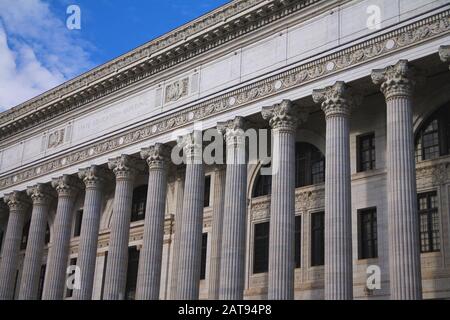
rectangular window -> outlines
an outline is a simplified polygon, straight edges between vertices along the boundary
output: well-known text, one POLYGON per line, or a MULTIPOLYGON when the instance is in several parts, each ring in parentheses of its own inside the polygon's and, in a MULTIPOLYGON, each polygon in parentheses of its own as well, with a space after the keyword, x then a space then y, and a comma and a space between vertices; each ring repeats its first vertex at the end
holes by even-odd
POLYGON ((81 233, 81 228, 83 216, 83 209, 81 209, 76 212, 75 221, 74 232, 73 237, 79 237, 81 233))
POLYGON ((206 278, 206 273, 207 247, 208 234, 207 233, 203 233, 202 236, 202 241, 201 260, 201 272, 200 279, 203 280, 206 278))
POLYGON ((296 268, 300 268, 301 266, 301 216, 296 216, 295 219, 295 264, 296 268))
POLYGON ((319 212, 311 214, 311 266, 319 266, 324 265, 324 212, 319 212))
POLYGON ((268 270, 269 243, 269 222, 263 222, 265 223, 254 224, 254 246, 253 269, 254 274, 267 272, 268 270))
POLYGON ((358 172, 362 172, 375 169, 375 161, 376 157, 375 150, 375 137, 374 133, 362 135, 357 137, 358 167, 358 172))
POLYGON ((128 261, 127 276, 126 285, 125 300, 135 300, 136 289, 137 285, 137 279, 139 260, 139 252, 136 247, 130 247, 128 254, 128 261))
POLYGON ((367 209, 358 210, 358 254, 359 259, 378 258, 377 228, 377 213, 376 208, 369 208, 367 209))
POLYGON ((40 273, 38 288, 38 299, 40 299, 41 301, 42 297, 44 284, 45 278, 46 266, 45 264, 41 266, 40 273))
POLYGON ((423 193, 418 195, 419 218, 420 220, 420 233, 421 251, 422 253, 431 252, 435 252, 440 251, 440 234, 439 221, 438 200, 436 192, 429 192, 427 193, 423 193))
MULTIPOLYGON (((67 288, 66 293, 66 298, 71 298, 73 295, 73 289, 71 289, 67 288)), ((69 264, 71 266, 73 266, 77 264, 77 258, 71 258, 69 264)), ((69 274, 68 273, 68 277, 73 276, 75 272, 76 271, 74 271, 69 274)))
POLYGON ((205 180, 204 195, 204 207, 209 207, 210 205, 210 199, 211 181, 211 176, 209 175, 207 176, 205 176, 205 180))

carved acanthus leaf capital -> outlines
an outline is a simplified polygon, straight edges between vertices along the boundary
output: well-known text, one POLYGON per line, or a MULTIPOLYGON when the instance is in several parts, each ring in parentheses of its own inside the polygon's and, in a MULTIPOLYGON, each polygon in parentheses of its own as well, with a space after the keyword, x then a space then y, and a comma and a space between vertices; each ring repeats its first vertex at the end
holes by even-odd
POLYGON ((219 133, 223 135, 228 145, 234 147, 241 146, 245 146, 245 119, 239 116, 231 120, 223 122, 219 122, 217 125, 217 129, 219 133))
POLYGON ((195 164, 202 164, 202 132, 197 130, 193 131, 193 132, 183 136, 178 137, 177 142, 178 146, 182 148, 186 159, 186 163, 195 164))
POLYGON ((385 96, 387 100, 396 97, 403 96, 410 97, 413 95, 413 91, 416 84, 417 76, 416 70, 410 66, 407 60, 400 60, 397 64, 381 69, 373 70, 371 75, 373 83, 380 86, 380 90, 385 96))
POLYGON ((344 82, 338 80, 334 85, 326 87, 323 89, 319 89, 313 90, 312 97, 315 103, 320 103, 323 111, 326 117, 334 116, 338 115, 343 116, 349 116, 353 108, 357 107, 361 102, 361 96, 354 93, 352 89, 344 82))
POLYGON ((450 45, 444 45, 446 46, 441 46, 439 49, 439 54, 442 61, 445 62, 450 63, 450 45))
POLYGON ((30 203, 29 199, 24 191, 13 191, 12 193, 6 194, 4 198, 4 202, 9 206, 10 211, 20 211, 23 213, 29 207, 30 203))
POLYGON ((54 190, 47 184, 38 183, 38 184, 28 187, 26 193, 27 191, 28 197, 29 195, 32 200, 33 204, 37 204, 48 205, 50 202, 54 197, 54 190))
POLYGON ((156 143, 156 144, 147 148, 143 148, 140 153, 140 157, 146 161, 150 169, 164 169, 168 162, 170 158, 170 148, 165 145, 160 143, 156 143))
POLYGON ((77 177, 70 175, 66 174, 62 176, 57 178, 53 178, 51 184, 58 194, 58 197, 75 197, 76 195, 82 188, 83 187, 80 181, 77 177))
POLYGON ((112 176, 111 172, 104 167, 96 165, 91 166, 86 168, 80 169, 78 173, 78 177, 82 180, 87 188, 102 188, 105 182, 112 180, 112 176))
POLYGON ((109 169, 113 170, 117 180, 123 180, 121 179, 129 180, 134 178, 139 169, 138 159, 128 155, 122 155, 115 158, 109 159, 108 164, 109 169))
POLYGON ((291 100, 283 100, 282 102, 268 107, 263 107, 262 111, 261 111, 263 119, 268 120, 270 125, 273 129, 277 129, 293 131, 296 129, 299 121, 306 121, 307 116, 306 113, 298 114, 295 113, 293 104, 291 100))

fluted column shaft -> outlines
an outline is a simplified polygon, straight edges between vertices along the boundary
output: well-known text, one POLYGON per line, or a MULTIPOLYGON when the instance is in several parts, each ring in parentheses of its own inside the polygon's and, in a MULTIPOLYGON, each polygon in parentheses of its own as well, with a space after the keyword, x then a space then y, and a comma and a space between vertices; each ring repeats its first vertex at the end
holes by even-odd
POLYGON ((35 300, 39 299, 38 295, 40 274, 44 248, 45 244, 45 235, 48 222, 49 206, 52 199, 51 191, 48 185, 39 184, 27 189, 27 194, 31 197, 33 205, 28 240, 23 266, 19 296, 19 300, 35 300))
POLYGON ((352 107, 356 104, 355 99, 350 90, 343 82, 338 82, 333 86, 320 90, 315 90, 313 94, 314 100, 322 105, 326 120, 326 157, 325 182, 325 300, 346 300, 353 299, 352 249, 351 191, 349 132, 349 118, 352 107))
POLYGON ((262 110, 262 114, 264 119, 268 120, 272 129, 273 147, 272 154, 272 187, 270 215, 269 246, 269 252, 268 297, 271 300, 294 300, 295 244, 295 179, 295 132, 297 124, 297 117, 294 115, 292 103, 288 99, 271 107, 267 107, 262 110))
POLYGON ((175 227, 173 243, 172 263, 171 276, 170 295, 170 299, 172 300, 176 299, 177 295, 178 274, 180 261, 180 247, 181 229, 183 213, 183 207, 185 175, 185 171, 184 170, 178 174, 176 185, 177 184, 175 221, 175 227))
POLYGON ((200 132, 195 132, 178 140, 185 147, 183 147, 186 158, 186 171, 183 207, 183 215, 181 228, 180 245, 180 257, 178 279, 177 300, 195 300, 199 298, 200 267, 201 261, 202 229, 204 198, 204 169, 202 161, 202 149, 200 132))
POLYGON ((389 249, 389 260, 391 299, 402 300, 421 299, 422 295, 419 226, 419 220, 417 208, 416 174, 415 167, 412 104, 412 98, 414 86, 414 72, 405 59, 394 65, 382 70, 373 70, 372 77, 375 83, 381 85, 381 89, 386 98, 387 108, 387 169, 388 173, 387 184, 389 249))
POLYGON ((113 210, 113 214, 111 220, 111 228, 108 257, 105 279, 104 300, 122 300, 125 298, 128 258, 129 229, 130 223, 134 180, 136 172, 134 159, 128 156, 125 155, 109 161, 109 168, 112 169, 116 177, 116 183, 113 210))
POLYGON ((79 181, 73 176, 66 175, 52 180, 52 185, 56 190, 58 194, 58 201, 55 219, 53 226, 53 235, 50 249, 47 269, 43 295, 43 300, 59 300, 63 299, 66 286, 66 275, 68 260, 73 217, 75 200, 80 187, 79 181))
POLYGON ((167 185, 167 162, 170 156, 169 150, 163 144, 157 144, 149 148, 142 150, 141 157, 147 161, 149 168, 148 185, 150 186, 147 194, 146 211, 143 240, 143 245, 140 253, 140 257, 137 282, 137 299, 142 300, 159 300, 161 273, 163 244, 164 238, 164 223, 166 203, 167 185))
POLYGON ((80 289, 74 289, 73 296, 73 300, 88 300, 92 299, 93 285, 97 252, 98 236, 99 231, 101 214, 103 193, 104 184, 110 176, 105 169, 94 165, 88 168, 79 170, 79 178, 85 183, 85 197, 83 209, 83 213, 80 236, 80 242, 79 246, 77 264, 80 269, 80 276, 81 284, 80 289))
POLYGON ((2 256, 0 267, 0 300, 12 300, 16 276, 19 255, 20 245, 26 211, 29 205, 28 201, 24 193, 16 191, 5 196, 5 201, 9 207, 9 215, 7 227, 3 245, 2 256))
POLYGON ((211 240, 210 262, 208 298, 211 300, 215 300, 219 299, 220 278, 221 256, 221 252, 223 233, 224 205, 225 186, 226 176, 226 166, 218 166, 215 168, 214 183, 214 189, 212 221, 211 240))
POLYGON ((226 141, 226 156, 227 163, 224 206, 223 229, 223 233, 221 253, 219 298, 222 300, 242 300, 245 280, 245 251, 246 245, 245 241, 246 227, 246 202, 247 170, 245 148, 244 119, 237 116, 234 120, 218 124, 218 128, 224 136, 226 141))

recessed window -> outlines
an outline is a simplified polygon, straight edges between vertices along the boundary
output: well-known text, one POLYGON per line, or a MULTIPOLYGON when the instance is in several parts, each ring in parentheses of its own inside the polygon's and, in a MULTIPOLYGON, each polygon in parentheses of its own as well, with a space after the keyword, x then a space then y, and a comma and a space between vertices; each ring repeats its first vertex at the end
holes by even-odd
POLYGON ((205 176, 204 196, 204 206, 205 208, 210 206, 210 200, 211 182, 211 176, 209 175, 207 176, 205 176))
MULTIPOLYGON (((71 298, 73 295, 73 289, 67 288, 66 295, 67 298, 71 298)), ((77 263, 77 258, 71 258, 70 261, 69 265, 71 266, 75 266, 77 263)), ((68 273, 68 277, 72 277, 75 273, 75 270, 73 270, 69 275, 68 273)))
POLYGON ((21 241, 20 245, 20 249, 23 250, 27 249, 26 248, 29 236, 29 233, 31 221, 29 220, 24 226, 23 228, 21 241))
POLYGON ((126 283, 125 300, 135 300, 137 284, 137 280, 139 260, 139 252, 136 247, 130 247, 128 254, 128 263, 126 283))
POLYGON ((357 137, 357 151, 358 157, 357 161, 358 167, 358 172, 362 172, 371 170, 375 169, 376 160, 375 145, 375 137, 374 133, 368 133, 370 134, 365 134, 357 137))
POLYGON ((145 215, 146 203, 147 197, 148 185, 143 185, 134 189, 133 194, 132 206, 131 217, 131 222, 144 220, 145 219, 145 215))
POLYGON ((312 185, 324 182, 325 176, 325 157, 316 147, 308 143, 300 142, 296 143, 295 152, 295 184, 296 188, 312 185))
POLYGON ((300 268, 301 266, 301 216, 296 216, 295 219, 295 264, 296 268, 300 268))
POLYGON ((254 225, 254 246, 253 269, 253 274, 263 273, 268 271, 269 244, 269 222, 265 222, 263 223, 259 223, 254 225))
POLYGON ((81 229, 83 216, 83 209, 79 209, 81 210, 77 210, 75 217, 75 221, 74 232, 73 236, 75 237, 79 237, 81 233, 81 229))
MULTIPOLYGON (((271 194, 272 175, 262 175, 260 170, 257 177, 255 181, 255 184, 253 188, 252 196, 255 197, 259 197, 269 195, 271 194)), ((264 166, 264 168, 266 168, 270 167, 270 165, 268 166, 264 166)))
POLYGON ((422 253, 431 252, 436 252, 440 250, 440 236, 438 203, 437 192, 429 192, 427 193, 423 193, 418 195, 419 218, 420 220, 420 231, 421 251, 422 253))
POLYGON ((311 213, 311 266, 319 266, 324 265, 324 212, 311 213))
POLYGON ((419 161, 433 159, 437 158, 441 156, 449 155, 450 147, 450 104, 440 108, 440 109, 430 116, 428 120, 422 125, 416 136, 415 144, 416 148, 416 160, 419 161))
POLYGON ((378 258, 377 226, 377 213, 376 208, 370 208, 366 209, 358 210, 358 253, 359 259, 378 258))
POLYGON ((203 233, 202 236, 202 240, 201 259, 201 268, 200 279, 203 280, 206 278, 206 273, 207 247, 208 235, 207 233, 203 233))

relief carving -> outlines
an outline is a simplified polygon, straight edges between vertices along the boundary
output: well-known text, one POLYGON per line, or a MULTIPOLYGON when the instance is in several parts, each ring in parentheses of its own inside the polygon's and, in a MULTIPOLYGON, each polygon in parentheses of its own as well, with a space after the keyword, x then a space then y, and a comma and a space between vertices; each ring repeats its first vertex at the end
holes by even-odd
POLYGON ((48 138, 47 148, 49 149, 58 147, 59 145, 63 144, 65 135, 65 128, 61 129, 59 129, 53 132, 49 133, 48 138))
POLYGON ((183 97, 187 96, 189 87, 189 78, 185 78, 174 82, 166 86, 165 93, 165 101, 166 103, 170 102, 174 102, 177 101, 183 97))

